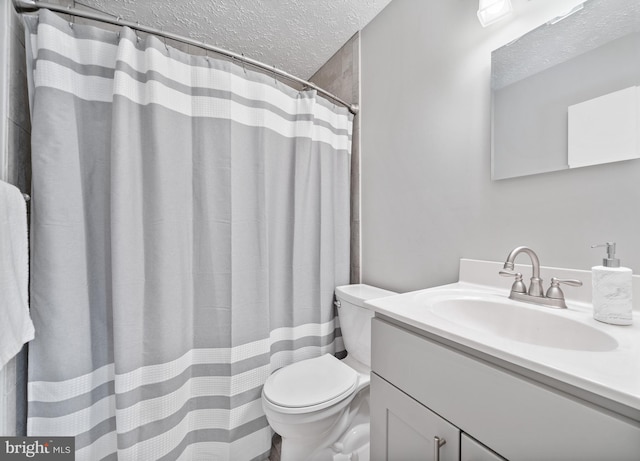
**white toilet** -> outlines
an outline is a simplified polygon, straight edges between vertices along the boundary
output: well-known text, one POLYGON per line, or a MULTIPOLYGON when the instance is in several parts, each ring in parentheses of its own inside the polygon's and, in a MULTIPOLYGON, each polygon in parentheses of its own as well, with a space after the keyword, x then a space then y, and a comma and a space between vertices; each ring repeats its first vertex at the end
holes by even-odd
POLYGON ((262 403, 267 419, 274 431, 282 437, 281 461, 300 461, 304 460, 323 461, 369 461, 369 396, 371 345, 371 319, 375 312, 363 304, 367 300, 393 295, 397 293, 362 284, 337 287, 335 291, 342 334, 348 356, 341 361, 330 354, 298 362, 279 369, 268 378, 263 388, 262 403))

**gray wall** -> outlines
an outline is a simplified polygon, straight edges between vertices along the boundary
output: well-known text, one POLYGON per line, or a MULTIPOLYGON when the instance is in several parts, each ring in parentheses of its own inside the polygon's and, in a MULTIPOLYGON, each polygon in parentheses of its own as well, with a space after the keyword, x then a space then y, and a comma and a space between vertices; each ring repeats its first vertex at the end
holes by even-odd
POLYGON ((476 20, 477 0, 395 0, 361 32, 362 118, 362 254, 363 282, 399 291, 413 290, 456 281, 460 257, 502 261, 514 246, 529 245, 537 252, 543 265, 587 269, 601 262, 601 251, 589 249, 592 243, 616 241, 623 264, 640 273, 640 161, 630 161, 492 182, 490 176, 490 52, 560 13, 569 2, 556 0, 513 1, 517 14, 507 21, 483 29, 476 20))
MULTIPOLYGON (((24 32, 21 20, 14 11, 10 0, 0 0, 0 166, 0 179, 16 186, 24 192, 29 193, 31 184, 30 145, 30 133, 31 129, 29 115, 24 44, 24 32)), ((7 427, 11 420, 15 421, 15 432, 8 430, 17 435, 26 435, 26 345, 22 352, 0 372, 0 410, 5 412, 0 418, 7 418, 7 427)))
POLYGON ((0 179, 15 185, 23 191, 28 193, 30 189, 30 133, 31 129, 29 115, 24 44, 24 30, 21 20, 12 7, 10 0, 0 0, 2 14, 0 14, 0 27, 3 31, 2 46, 2 51, 6 56, 6 60, 2 67, 2 78, 0 78, 0 85, 4 85, 5 91, 0 106, 0 119, 4 125, 3 129, 4 137, 1 141, 2 148, 0 152, 0 179))
MULTIPOLYGON (((360 34, 357 33, 338 51, 311 77, 310 81, 314 83, 345 101, 354 104, 359 104, 360 92, 360 77, 359 73, 360 51, 360 34)), ((361 279, 360 230, 361 223, 360 218, 360 117, 356 115, 353 121, 353 140, 351 164, 351 260, 350 283, 359 283, 361 279)))

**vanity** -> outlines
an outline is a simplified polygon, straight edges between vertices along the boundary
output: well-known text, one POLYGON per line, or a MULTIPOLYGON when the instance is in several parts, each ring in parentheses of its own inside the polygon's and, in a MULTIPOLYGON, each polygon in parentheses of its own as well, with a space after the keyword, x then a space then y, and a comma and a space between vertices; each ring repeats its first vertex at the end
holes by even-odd
MULTIPOLYGON (((509 299, 510 281, 497 276, 502 264, 462 259, 460 267, 460 281, 454 284, 369 301, 377 311, 372 327, 371 421, 371 459, 396 461, 420 459, 477 461, 490 460, 640 460, 640 318, 631 326, 612 326, 593 320, 590 302, 590 272, 541 267, 541 276, 547 285, 552 276, 567 279, 582 279, 587 287, 566 289, 566 309, 556 309, 509 299)), ((519 273, 528 274, 530 266, 515 265, 519 273)), ((639 278, 634 276, 635 291, 640 294, 639 278)))

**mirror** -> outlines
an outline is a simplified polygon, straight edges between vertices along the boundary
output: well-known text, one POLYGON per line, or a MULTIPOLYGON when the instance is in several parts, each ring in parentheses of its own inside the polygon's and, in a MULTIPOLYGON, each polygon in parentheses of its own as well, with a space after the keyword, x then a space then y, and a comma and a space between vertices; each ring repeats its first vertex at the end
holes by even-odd
POLYGON ((640 158, 640 39, 640 0, 588 0, 569 15, 552 20, 492 53, 492 179, 497 180, 617 161, 640 158))

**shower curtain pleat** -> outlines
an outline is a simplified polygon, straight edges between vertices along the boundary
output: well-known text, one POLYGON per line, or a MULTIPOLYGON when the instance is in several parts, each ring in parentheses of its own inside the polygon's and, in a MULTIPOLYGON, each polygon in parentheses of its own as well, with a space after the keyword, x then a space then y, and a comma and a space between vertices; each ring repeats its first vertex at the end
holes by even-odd
POLYGON ((90 26, 73 25, 44 9, 35 17, 25 17, 32 75, 32 150, 33 154, 31 308, 37 335, 30 345, 28 399, 28 434, 46 436, 76 436, 77 460, 268 459, 272 432, 261 409, 261 385, 275 369, 301 359, 344 350, 333 305, 333 287, 349 282, 349 175, 352 115, 308 90, 299 92, 260 73, 251 72, 225 60, 190 55, 168 47, 152 35, 141 40, 128 27, 114 33, 90 26))

